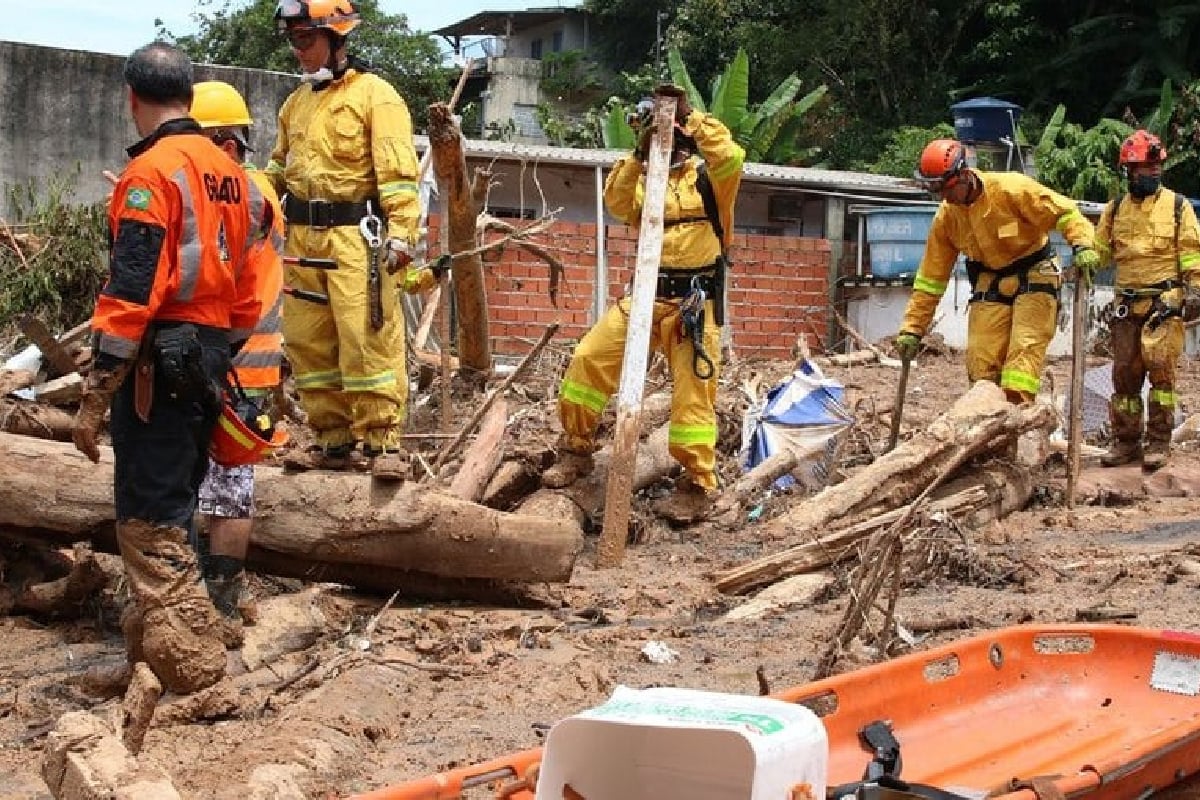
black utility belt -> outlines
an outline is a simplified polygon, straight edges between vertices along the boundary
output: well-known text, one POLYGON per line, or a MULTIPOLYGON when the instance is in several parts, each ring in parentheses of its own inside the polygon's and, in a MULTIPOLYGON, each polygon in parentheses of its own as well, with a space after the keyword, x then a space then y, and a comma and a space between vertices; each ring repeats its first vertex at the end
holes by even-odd
POLYGON ((1029 271, 1036 265, 1053 257, 1054 250, 1048 242, 1042 249, 1022 257, 997 270, 988 270, 982 262, 968 260, 965 265, 973 291, 969 303, 988 302, 1011 305, 1018 295, 1033 292, 1039 292, 1048 294, 1058 299, 1058 288, 1048 284, 1031 284, 1028 277, 1029 271), (1018 287, 1012 295, 1001 294, 999 287, 1002 281, 1015 275, 1018 279, 1018 287), (977 289, 980 279, 986 270, 991 276, 991 282, 986 290, 977 289))
POLYGON ((660 299, 676 299, 686 297, 692 292, 694 283, 709 297, 713 297, 716 292, 716 275, 713 270, 706 268, 702 270, 684 271, 660 271, 657 278, 656 297, 660 299))
POLYGON ((1145 286, 1120 288, 1116 289, 1115 294, 1120 297, 1132 300, 1157 297, 1163 293, 1182 286, 1181 284, 1173 280, 1167 280, 1145 286))
POLYGON ((340 226, 358 225, 363 218, 373 212, 378 213, 380 206, 378 200, 373 199, 361 201, 329 201, 320 199, 306 200, 286 194, 283 201, 283 211, 287 223, 303 225, 318 229, 340 226))

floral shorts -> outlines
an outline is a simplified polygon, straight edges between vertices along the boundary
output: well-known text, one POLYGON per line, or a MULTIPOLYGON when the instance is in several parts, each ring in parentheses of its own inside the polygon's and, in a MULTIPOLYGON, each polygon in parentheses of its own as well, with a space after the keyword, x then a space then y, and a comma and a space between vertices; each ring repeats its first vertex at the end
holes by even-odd
POLYGON ((247 519, 253 517, 254 507, 254 465, 224 467, 210 461, 207 474, 199 490, 198 513, 224 518, 237 519, 247 519))

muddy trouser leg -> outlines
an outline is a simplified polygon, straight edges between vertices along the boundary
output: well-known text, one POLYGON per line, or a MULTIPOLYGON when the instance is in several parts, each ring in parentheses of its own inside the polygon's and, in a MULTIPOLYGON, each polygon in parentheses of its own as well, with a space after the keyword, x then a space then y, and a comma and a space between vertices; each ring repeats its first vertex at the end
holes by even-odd
POLYGON ((1148 327, 1143 328, 1141 339, 1142 351, 1150 383, 1149 402, 1147 411, 1146 450, 1165 457, 1169 450, 1177 403, 1175 388, 1175 373, 1177 361, 1183 350, 1184 330, 1182 319, 1177 316, 1164 320, 1151 332, 1148 327))
POLYGON ((1114 392, 1109 405, 1113 436, 1117 443, 1127 448, 1140 445, 1143 432, 1143 419, 1142 388, 1147 374, 1141 343, 1142 331, 1146 316, 1130 314, 1122 318, 1114 318, 1110 325, 1113 355, 1112 377, 1114 392))
POLYGON ((1012 307, 1002 303, 977 301, 971 303, 968 309, 968 334, 965 358, 968 379, 971 384, 983 380, 999 384, 1003 365, 1008 351, 1008 340, 1012 316, 1012 307))
MULTIPOLYGON (((224 674, 225 657, 224 628, 201 583, 196 554, 188 542, 188 529, 196 509, 197 490, 207 468, 207 449, 218 408, 198 395, 172 398, 161 374, 156 376, 155 399, 148 424, 140 421, 134 412, 132 382, 124 384, 114 398, 111 428, 115 458, 114 479, 118 539, 135 608, 123 622, 123 628, 133 636, 141 629, 140 641, 129 641, 130 656, 142 657, 169 690, 186 694, 217 682, 224 674)), ((229 370, 229 355, 225 332, 208 329, 201 339, 204 372, 210 380, 217 381, 229 370)))

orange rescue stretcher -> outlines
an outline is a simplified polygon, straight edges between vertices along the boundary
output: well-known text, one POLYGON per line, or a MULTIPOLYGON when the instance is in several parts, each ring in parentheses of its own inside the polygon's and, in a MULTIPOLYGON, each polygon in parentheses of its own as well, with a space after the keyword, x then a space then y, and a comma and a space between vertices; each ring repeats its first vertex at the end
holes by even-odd
MULTIPOLYGON (((829 737, 828 797, 845 797, 859 783, 858 798, 912 797, 860 784, 875 755, 867 749, 862 731, 885 720, 899 745, 902 767, 899 780, 947 791, 954 797, 1029 800, 1144 798, 1200 771, 1200 634, 1109 625, 1013 626, 772 694, 773 698, 807 705, 820 716, 829 737)), ((540 747, 356 796, 356 800, 446 800, 489 797, 533 800, 542 752, 540 747)), ((568 790, 571 800, 583 797, 568 790)))

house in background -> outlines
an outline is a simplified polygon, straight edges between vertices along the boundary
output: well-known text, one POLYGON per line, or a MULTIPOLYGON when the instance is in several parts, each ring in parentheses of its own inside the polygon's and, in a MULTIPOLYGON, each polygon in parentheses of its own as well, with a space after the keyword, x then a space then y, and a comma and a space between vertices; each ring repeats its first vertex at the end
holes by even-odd
POLYGON ((461 108, 476 102, 481 109, 477 130, 467 123, 465 133, 469 136, 491 136, 525 144, 545 144, 547 139, 538 122, 537 105, 544 101, 543 80, 552 77, 553 70, 578 66, 580 59, 586 59, 592 47, 587 12, 569 5, 507 11, 483 11, 431 32, 447 41, 461 60, 472 59, 472 67, 464 89, 461 108))

